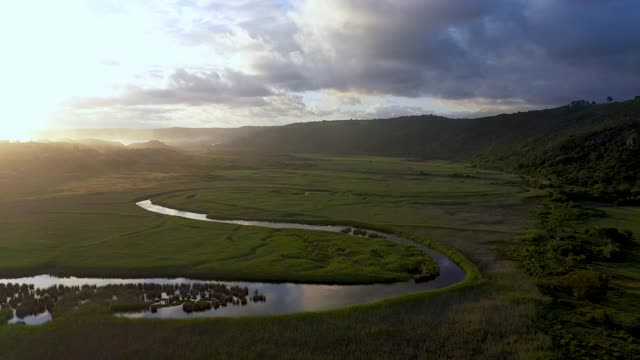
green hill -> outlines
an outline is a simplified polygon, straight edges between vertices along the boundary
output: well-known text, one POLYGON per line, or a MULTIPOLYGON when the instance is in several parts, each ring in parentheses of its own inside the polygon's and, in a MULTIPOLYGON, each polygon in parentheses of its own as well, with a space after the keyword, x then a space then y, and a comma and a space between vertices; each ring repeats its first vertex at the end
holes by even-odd
POLYGON ((486 152, 509 151, 523 142, 539 137, 551 137, 577 129, 597 126, 606 122, 618 112, 620 107, 626 108, 632 106, 636 112, 638 101, 624 103, 597 105, 590 105, 578 103, 553 109, 499 115, 490 117, 471 119, 453 119, 431 115, 403 117, 388 119, 332 121, 297 123, 285 126, 265 128, 219 146, 226 148, 238 148, 270 152, 402 156, 432 159, 469 159, 486 152))
POLYGON ((577 123, 563 131, 551 133, 546 136, 532 136, 523 143, 515 144, 510 151, 490 151, 479 154, 476 158, 476 163, 481 166, 530 175, 544 179, 552 185, 562 187, 569 193, 577 197, 607 200, 619 200, 623 202, 635 202, 640 195, 640 100, 626 102, 577 108, 572 111, 593 121, 577 123))
POLYGON ((264 153, 311 153, 357 155, 398 156, 425 159, 466 160, 481 166, 540 177, 553 184, 568 187, 573 193, 607 200, 633 198, 640 194, 640 98, 630 101, 597 105, 582 101, 576 101, 566 106, 545 110, 524 112, 473 119, 452 119, 430 115, 370 120, 329 121, 293 124, 280 127, 269 127, 217 147, 226 149, 241 149, 264 153))

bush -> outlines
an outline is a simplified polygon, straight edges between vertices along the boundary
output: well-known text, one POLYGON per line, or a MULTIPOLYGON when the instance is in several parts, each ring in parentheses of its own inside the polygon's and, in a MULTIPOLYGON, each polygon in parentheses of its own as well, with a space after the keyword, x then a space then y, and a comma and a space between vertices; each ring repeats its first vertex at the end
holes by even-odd
POLYGON ((212 307, 212 303, 207 301, 208 302, 193 302, 190 301, 183 303, 183 310, 187 313, 210 310, 212 307))
POLYGON ((608 260, 622 260, 624 256, 624 249, 630 247, 633 243, 633 234, 629 231, 625 230, 621 231, 615 228, 597 228, 589 230, 589 233, 596 244, 602 244, 594 250, 598 251, 598 255, 608 260))
POLYGON ((38 300, 31 297, 26 297, 22 299, 22 301, 16 308, 16 316, 21 319, 31 315, 36 315, 45 311, 44 305, 38 302, 38 300))
POLYGON ((437 264, 433 261, 429 261, 420 265, 419 274, 415 277, 415 281, 427 281, 431 280, 435 278, 439 275, 439 268, 437 264))
POLYGON ((588 300, 594 302, 600 300, 606 296, 608 285, 608 281, 605 275, 595 271, 589 270, 577 270, 556 279, 555 283, 561 287, 569 291, 571 295, 580 300, 588 300))
POLYGON ((597 309, 587 314, 587 321, 588 321, 595 324, 610 324, 612 321, 610 316, 608 312, 602 309, 597 309))
POLYGON ((12 309, 6 307, 2 307, 4 308, 0 309, 0 325, 7 323, 7 322, 13 318, 13 313, 12 309))
POLYGON ((623 246, 630 246, 633 242, 633 235, 631 231, 625 230, 620 230, 616 228, 595 228, 590 231, 591 234, 595 239, 606 242, 623 246))
POLYGON ((353 229, 353 235, 360 236, 365 236, 367 235, 367 231, 366 230, 358 229, 353 229))
POLYGON ((252 297, 252 301, 255 302, 266 302, 266 296, 262 294, 261 294, 256 290, 254 290, 254 293, 252 297))
POLYGON ((621 259, 623 254, 619 245, 611 243, 608 243, 603 246, 596 249, 599 253, 600 256, 606 259, 611 260, 617 260, 621 259))

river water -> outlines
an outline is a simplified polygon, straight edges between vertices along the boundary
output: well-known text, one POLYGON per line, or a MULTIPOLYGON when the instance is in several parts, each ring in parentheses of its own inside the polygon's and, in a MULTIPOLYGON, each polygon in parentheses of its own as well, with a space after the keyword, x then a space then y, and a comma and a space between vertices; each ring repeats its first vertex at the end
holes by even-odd
MULTIPOLYGON (((161 307, 154 313, 148 311, 142 312, 117 314, 117 316, 136 318, 180 318, 256 316, 327 310, 353 305, 368 303, 398 296, 446 287, 462 281, 466 275, 462 269, 443 254, 409 240, 390 234, 374 232, 390 241, 417 247, 431 257, 439 265, 440 275, 436 278, 426 282, 407 281, 387 284, 349 285, 336 285, 293 283, 278 283, 227 281, 206 281, 183 278, 154 278, 134 279, 59 277, 47 275, 8 279, 0 279, 0 283, 15 283, 32 285, 37 288, 46 288, 59 285, 72 286, 93 285, 98 286, 136 284, 174 284, 217 283, 233 286, 248 287, 251 294, 256 290, 267 297, 265 302, 249 302, 244 306, 227 306, 200 312, 185 313, 181 306, 161 307)), ((138 207, 158 214, 181 217, 194 220, 283 229, 301 229, 318 231, 339 232, 346 228, 342 226, 330 226, 258 221, 232 220, 222 220, 210 219, 204 214, 176 210, 153 204, 150 200, 137 202, 138 207)), ((22 321, 28 324, 39 324, 51 319, 51 315, 47 313, 22 319, 13 318, 10 322, 22 321)))

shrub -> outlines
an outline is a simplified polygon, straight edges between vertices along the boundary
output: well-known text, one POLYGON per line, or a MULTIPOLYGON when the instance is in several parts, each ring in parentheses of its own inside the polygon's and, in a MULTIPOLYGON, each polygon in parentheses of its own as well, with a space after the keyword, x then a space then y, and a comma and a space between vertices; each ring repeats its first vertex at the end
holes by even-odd
POLYGON ((256 290, 254 290, 254 293, 252 297, 252 301, 255 302, 266 302, 266 296, 262 294, 261 294, 256 290))
POLYGON ((600 255, 606 259, 611 260, 621 259, 623 254, 619 245, 611 243, 608 243, 603 246, 598 248, 597 249, 600 255))
POLYGON ((4 308, 0 309, 0 325, 6 323, 13 318, 13 313, 12 309, 6 307, 2 307, 4 308))
POLYGON ((581 255, 569 254, 566 258, 565 264, 567 268, 571 269, 575 268, 580 265, 584 264, 587 262, 587 258, 585 255, 581 255))
POLYGON ((353 234, 357 236, 365 236, 367 235, 367 231, 366 230, 358 229, 353 229, 353 234))
POLYGON ((183 309, 186 313, 190 313, 196 311, 203 311, 210 310, 212 307, 212 303, 207 301, 208 302, 193 302, 189 301, 184 303, 183 304, 183 309))
POLYGON ((597 250, 598 255, 608 260, 622 260, 624 254, 623 250, 633 244, 633 234, 629 231, 621 231, 615 228, 597 228, 589 230, 589 233, 596 244, 602 244, 594 250, 597 250))
POLYGON ((589 322, 597 324, 608 324, 612 321, 610 316, 608 312, 603 309, 598 309, 588 313, 586 317, 589 322))
POLYGON ((439 275, 439 268, 437 264, 433 261, 429 261, 420 265, 419 274, 415 278, 416 281, 427 281, 431 280, 435 278, 439 275))
POLYGON ((590 231, 591 234, 595 239, 606 242, 616 244, 623 246, 630 246, 633 242, 633 235, 630 231, 626 230, 621 231, 616 228, 595 228, 590 231))
POLYGON ((556 279, 556 284, 567 290, 576 298, 582 300, 588 300, 594 302, 599 300, 606 296, 608 285, 608 281, 605 275, 595 271, 589 270, 577 270, 556 279))

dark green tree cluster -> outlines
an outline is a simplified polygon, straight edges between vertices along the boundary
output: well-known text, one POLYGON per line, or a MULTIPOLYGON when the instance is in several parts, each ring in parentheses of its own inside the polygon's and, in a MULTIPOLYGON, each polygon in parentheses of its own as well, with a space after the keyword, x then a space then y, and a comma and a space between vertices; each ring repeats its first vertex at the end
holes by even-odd
POLYGON ((560 190, 574 200, 595 200, 615 202, 619 205, 640 203, 640 100, 627 102, 590 106, 575 102, 566 109, 567 119, 572 119, 580 126, 571 127, 567 130, 546 136, 533 138, 507 151, 491 152, 477 158, 477 165, 523 174, 538 182, 538 186, 549 186, 560 190))
POLYGON ((526 271, 537 279, 539 289, 551 300, 544 305, 543 317, 545 329, 552 337, 555 344, 567 358, 615 358, 630 351, 638 351, 636 336, 640 329, 640 324, 631 321, 623 322, 614 321, 603 303, 608 297, 611 290, 609 277, 600 270, 603 265, 622 261, 635 250, 634 235, 629 231, 608 227, 594 227, 589 225, 589 219, 606 215, 599 210, 585 208, 568 200, 566 196, 555 192, 542 202, 535 231, 522 238, 516 254, 526 271), (608 341, 600 343, 593 338, 578 336, 586 325, 608 341), (629 341, 619 341, 620 337, 629 341))

